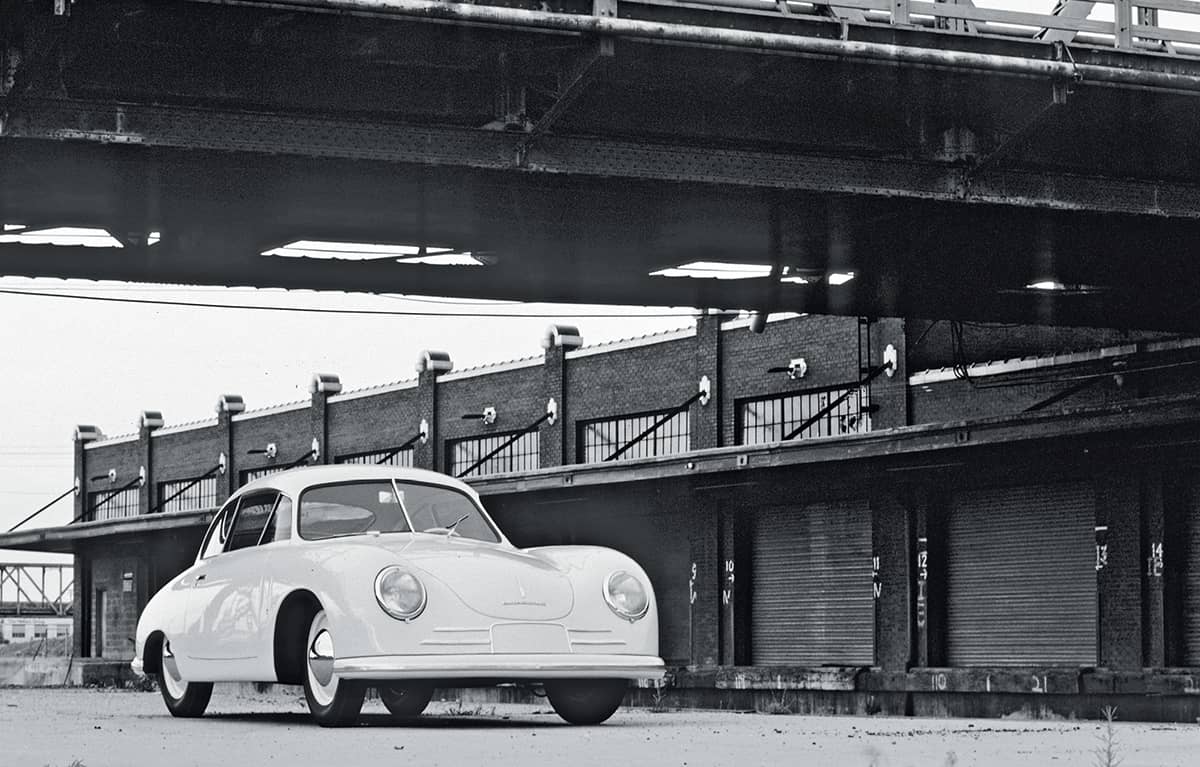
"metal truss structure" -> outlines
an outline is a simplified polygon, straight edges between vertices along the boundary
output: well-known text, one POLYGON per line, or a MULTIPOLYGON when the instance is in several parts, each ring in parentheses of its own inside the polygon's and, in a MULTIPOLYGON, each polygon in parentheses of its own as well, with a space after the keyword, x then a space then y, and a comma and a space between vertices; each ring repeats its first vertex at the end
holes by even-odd
POLYGON ((45 615, 66 616, 71 614, 74 597, 74 570, 71 564, 0 563, 0 616, 15 615, 45 615))

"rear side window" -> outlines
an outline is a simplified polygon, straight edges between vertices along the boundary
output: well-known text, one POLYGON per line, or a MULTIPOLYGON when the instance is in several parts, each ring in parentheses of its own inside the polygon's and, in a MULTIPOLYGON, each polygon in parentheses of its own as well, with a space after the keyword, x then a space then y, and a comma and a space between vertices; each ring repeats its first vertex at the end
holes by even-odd
POLYGON ((227 503, 218 513, 211 525, 201 551, 201 559, 207 559, 222 552, 226 541, 230 523, 238 502, 234 500, 227 503))
POLYGON ((226 550, 231 551, 256 546, 261 538, 275 504, 277 493, 257 494, 244 497, 241 502, 232 526, 226 550))
POLYGON ((260 541, 260 546, 278 541, 290 540, 292 524, 292 501, 286 496, 280 495, 274 511, 260 541))

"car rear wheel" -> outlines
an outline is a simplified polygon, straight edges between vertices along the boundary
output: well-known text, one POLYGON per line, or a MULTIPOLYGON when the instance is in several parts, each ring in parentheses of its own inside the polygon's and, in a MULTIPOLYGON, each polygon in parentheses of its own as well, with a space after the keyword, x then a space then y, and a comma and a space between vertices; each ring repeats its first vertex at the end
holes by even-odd
POLYGON ((628 685, 626 680, 600 679, 602 680, 564 680, 545 683, 546 695, 557 714, 567 722, 578 725, 589 725, 602 723, 614 714, 623 701, 628 685))
POLYGON ((310 623, 305 648, 305 673, 303 683, 306 700, 312 716, 319 725, 329 727, 351 726, 357 719, 364 701, 365 687, 360 681, 340 679, 333 671, 334 656, 334 641, 325 611, 320 610, 313 617, 310 623))
POLYGON ((408 683, 382 686, 378 688, 380 699, 392 716, 399 718, 406 718, 419 716, 427 706, 432 697, 434 688, 432 683, 408 683))
POLYGON ((160 670, 156 676, 159 688, 167 708, 173 716, 185 718, 199 717, 203 714, 210 700, 213 688, 213 683, 193 682, 183 681, 168 639, 164 638, 161 644, 160 670))

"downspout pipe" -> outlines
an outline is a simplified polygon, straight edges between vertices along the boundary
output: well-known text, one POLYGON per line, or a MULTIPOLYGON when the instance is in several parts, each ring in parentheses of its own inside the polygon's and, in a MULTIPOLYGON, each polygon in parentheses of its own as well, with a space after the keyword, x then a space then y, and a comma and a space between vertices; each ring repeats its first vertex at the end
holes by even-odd
POLYGON ((1186 74, 951 50, 691 25, 618 18, 585 14, 570 14, 432 0, 272 0, 263 3, 250 0, 192 0, 223 5, 334 11, 355 14, 390 16, 478 25, 506 26, 573 34, 603 36, 743 49, 808 57, 847 59, 934 68, 987 71, 1034 78, 1061 79, 1082 78, 1085 83, 1200 93, 1200 75, 1186 74))

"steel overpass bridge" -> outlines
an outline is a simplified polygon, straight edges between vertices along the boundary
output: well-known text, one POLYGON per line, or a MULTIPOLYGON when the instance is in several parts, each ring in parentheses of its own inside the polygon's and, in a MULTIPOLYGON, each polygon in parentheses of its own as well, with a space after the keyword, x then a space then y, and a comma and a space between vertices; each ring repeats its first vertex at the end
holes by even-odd
POLYGON ((72 612, 74 600, 74 570, 71 564, 14 563, 0 562, 0 617, 25 615, 34 616, 68 616, 72 612))
POLYGON ((160 1, 128 0, 0 0, 0 274, 602 303, 633 303, 1188 330, 1200 330, 1200 271, 1195 264, 1200 222, 1200 35, 1177 20, 1200 11, 1194 0, 1065 1, 1040 13, 917 0, 489 0, 473 3, 385 0, 160 1), (102 228, 113 241, 94 249, 19 235, 60 226, 102 228), (407 244, 411 253, 350 258, 337 243, 407 244))

